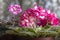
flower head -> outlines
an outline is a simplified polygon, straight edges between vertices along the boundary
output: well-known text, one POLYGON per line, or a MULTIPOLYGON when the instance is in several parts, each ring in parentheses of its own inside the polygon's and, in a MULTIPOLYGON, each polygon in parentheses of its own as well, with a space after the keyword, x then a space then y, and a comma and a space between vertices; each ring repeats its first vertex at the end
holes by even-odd
POLYGON ((20 17, 19 25, 23 27, 29 27, 27 26, 32 27, 33 26, 35 22, 35 18, 32 11, 34 10, 31 9, 27 9, 20 17))
POLYGON ((15 4, 11 4, 8 8, 8 9, 11 13, 15 15, 21 12, 22 12, 22 10, 20 6, 21 5, 15 4))
POLYGON ((45 10, 44 8, 37 6, 33 7, 35 8, 33 12, 35 14, 37 21, 37 25, 41 26, 39 25, 46 26, 47 23, 53 25, 58 25, 59 23, 59 21, 56 15, 56 14, 53 13, 49 10, 45 10))
POLYGON ((36 5, 35 7, 34 5, 34 8, 27 9, 20 17, 20 25, 23 26, 28 26, 33 27, 34 24, 38 25, 36 26, 41 26, 42 24, 43 27, 46 26, 47 22, 49 26, 50 25, 58 25, 59 23, 59 21, 56 15, 49 10, 45 10, 45 9, 36 5))

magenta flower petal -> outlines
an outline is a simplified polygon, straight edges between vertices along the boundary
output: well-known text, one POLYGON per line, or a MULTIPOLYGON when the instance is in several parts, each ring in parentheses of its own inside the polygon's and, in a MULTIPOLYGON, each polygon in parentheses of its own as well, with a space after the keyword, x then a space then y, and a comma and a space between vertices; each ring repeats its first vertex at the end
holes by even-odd
POLYGON ((58 25, 59 23, 59 22, 58 18, 53 18, 51 22, 52 25, 58 25))

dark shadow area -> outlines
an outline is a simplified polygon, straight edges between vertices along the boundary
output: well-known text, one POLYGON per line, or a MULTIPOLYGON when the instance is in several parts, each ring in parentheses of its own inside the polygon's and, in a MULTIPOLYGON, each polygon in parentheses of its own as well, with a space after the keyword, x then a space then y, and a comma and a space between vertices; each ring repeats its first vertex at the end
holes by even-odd
POLYGON ((45 37, 41 38, 43 37, 39 38, 35 38, 25 37, 15 35, 11 35, 7 34, 2 36, 1 35, 0 40, 55 40, 55 38, 51 37, 43 38, 45 37))

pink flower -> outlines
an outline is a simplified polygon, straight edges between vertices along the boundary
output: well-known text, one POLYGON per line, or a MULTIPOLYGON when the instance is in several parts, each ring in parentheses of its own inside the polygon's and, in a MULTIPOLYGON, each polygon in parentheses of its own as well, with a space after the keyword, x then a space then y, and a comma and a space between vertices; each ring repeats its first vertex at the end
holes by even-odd
POLYGON ((57 14, 50 13, 49 15, 48 13, 47 19, 48 23, 50 23, 52 25, 58 25, 59 23, 59 21, 56 15, 57 14))
POLYGON ((35 18, 33 14, 32 9, 28 9, 20 16, 19 25, 23 27, 29 27, 27 26, 32 27, 33 26, 35 22, 35 18))
POLYGON ((54 17, 51 21, 51 24, 54 25, 58 25, 59 23, 59 19, 54 17))
POLYGON ((37 20, 38 18, 37 23, 39 25, 46 26, 47 22, 48 23, 52 25, 58 25, 59 24, 59 20, 57 18, 55 14, 51 13, 51 11, 50 10, 46 10, 41 7, 39 7, 35 6, 34 8, 35 8, 33 13, 34 13, 36 17, 37 15, 37 20))
POLYGON ((41 7, 35 7, 37 8, 33 7, 36 9, 33 9, 33 12, 37 18, 39 18, 44 19, 48 14, 46 10, 41 7))
POLYGON ((15 4, 11 4, 8 8, 8 9, 11 13, 15 15, 21 12, 22 12, 22 10, 20 6, 21 5, 15 4))
POLYGON ((41 7, 40 7, 36 5, 36 6, 33 7, 35 8, 30 8, 25 11, 20 17, 20 23, 19 21, 20 26, 24 27, 28 26, 33 27, 34 24, 38 25, 36 26, 41 26, 42 24, 43 27, 46 26, 47 22, 49 25, 58 25, 59 23, 59 21, 56 15, 51 12, 50 10, 46 10, 41 7))

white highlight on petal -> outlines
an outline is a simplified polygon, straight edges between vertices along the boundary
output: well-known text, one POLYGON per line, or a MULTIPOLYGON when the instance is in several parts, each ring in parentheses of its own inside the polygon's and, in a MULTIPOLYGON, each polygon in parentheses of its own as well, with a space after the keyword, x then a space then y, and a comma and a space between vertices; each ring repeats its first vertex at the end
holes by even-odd
POLYGON ((39 16, 39 18, 44 19, 46 17, 44 16, 39 16))
POLYGON ((13 12, 13 14, 18 14, 15 12, 13 12))
POLYGON ((42 10, 42 12, 45 12, 45 10, 42 10))
POLYGON ((38 7, 36 6, 34 6, 35 11, 38 7))
POLYGON ((51 12, 50 10, 47 11, 49 15, 51 12))
POLYGON ((51 24, 53 24, 53 21, 51 21, 51 24))
POLYGON ((26 19, 25 20, 26 22, 30 22, 26 19))
POLYGON ((38 12, 37 14, 36 12, 36 16, 39 16, 38 12))
POLYGON ((10 10, 10 11, 14 11, 12 7, 10 10))
POLYGON ((55 16, 56 17, 57 17, 56 13, 55 16))

